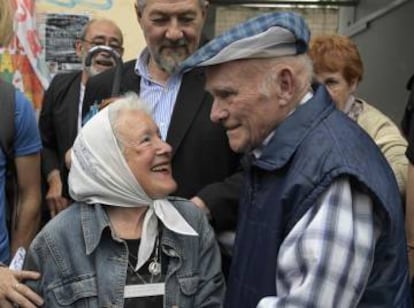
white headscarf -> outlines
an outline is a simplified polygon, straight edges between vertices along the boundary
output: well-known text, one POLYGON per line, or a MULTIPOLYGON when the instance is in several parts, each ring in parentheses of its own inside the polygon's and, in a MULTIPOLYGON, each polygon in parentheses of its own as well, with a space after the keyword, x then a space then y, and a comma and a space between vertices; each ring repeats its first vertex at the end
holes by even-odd
POLYGON ((153 200, 149 198, 135 178, 128 166, 119 147, 109 119, 111 105, 96 115, 85 125, 76 139, 72 149, 71 166, 69 176, 69 187, 71 197, 76 201, 92 204, 97 203, 113 206, 126 207, 137 207, 148 206, 144 219, 140 246, 138 251, 136 271, 148 260, 151 255, 158 232, 158 217, 168 229, 180 234, 197 236, 198 234, 185 220, 172 204, 166 199, 153 200))

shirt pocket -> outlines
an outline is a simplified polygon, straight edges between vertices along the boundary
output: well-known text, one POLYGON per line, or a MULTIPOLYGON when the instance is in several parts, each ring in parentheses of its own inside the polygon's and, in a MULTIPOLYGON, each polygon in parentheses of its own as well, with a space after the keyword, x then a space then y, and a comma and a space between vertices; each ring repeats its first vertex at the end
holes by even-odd
POLYGON ((96 277, 88 275, 87 277, 77 277, 71 280, 66 281, 59 284, 52 288, 51 291, 53 294, 51 301, 56 304, 51 304, 51 307, 74 307, 79 308, 98 307, 98 294, 97 290, 96 277))

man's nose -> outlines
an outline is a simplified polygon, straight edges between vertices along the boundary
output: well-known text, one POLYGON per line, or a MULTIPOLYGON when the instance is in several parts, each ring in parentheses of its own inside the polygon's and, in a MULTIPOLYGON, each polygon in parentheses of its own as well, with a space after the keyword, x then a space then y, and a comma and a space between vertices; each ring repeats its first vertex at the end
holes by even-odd
POLYGON ((176 20, 172 20, 168 26, 166 33, 166 38, 172 41, 175 41, 180 39, 184 37, 183 31, 178 21, 176 20))
POLYGON ((228 116, 228 111, 225 110, 217 101, 218 100, 214 100, 210 114, 210 118, 212 122, 217 123, 221 122, 220 121, 228 116))

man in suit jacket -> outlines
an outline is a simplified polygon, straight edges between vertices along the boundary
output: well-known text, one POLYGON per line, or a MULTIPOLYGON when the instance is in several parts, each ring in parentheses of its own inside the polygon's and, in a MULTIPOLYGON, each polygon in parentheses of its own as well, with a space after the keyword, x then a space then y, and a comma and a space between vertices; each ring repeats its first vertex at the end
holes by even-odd
MULTIPOLYGON (((225 132, 220 126, 210 121, 209 114, 212 104, 212 98, 204 91, 205 77, 202 69, 183 73, 179 71, 179 64, 195 51, 200 42, 202 28, 207 15, 207 3, 202 0, 179 0, 174 2, 163 0, 138 0, 135 7, 139 23, 148 45, 137 59, 124 64, 120 89, 121 93, 134 90, 148 104, 155 121, 159 127, 161 136, 173 147, 172 161, 173 175, 178 184, 178 190, 173 194, 190 199, 198 206, 211 214, 212 224, 216 231, 234 230, 235 226, 241 177, 237 172, 239 167, 239 158, 229 147, 225 132)), ((112 69, 90 79, 87 84, 84 101, 84 113, 87 114, 92 103, 109 98, 111 86, 114 80, 114 70, 112 69)))
POLYGON ((80 114, 85 85, 88 78, 114 66, 115 62, 107 52, 99 52, 93 58, 90 66, 85 66, 85 60, 90 49, 95 46, 106 45, 111 47, 122 55, 123 51, 123 37, 120 29, 113 21, 106 19, 96 19, 88 22, 84 28, 79 39, 75 41, 76 52, 83 64, 83 70, 69 73, 65 73, 56 75, 45 93, 39 121, 39 127, 44 148, 42 156, 42 173, 47 183, 46 202, 52 217, 68 206, 70 202, 67 185, 67 177, 68 173, 64 159, 66 151, 71 147, 76 137, 81 124, 81 118, 80 114))

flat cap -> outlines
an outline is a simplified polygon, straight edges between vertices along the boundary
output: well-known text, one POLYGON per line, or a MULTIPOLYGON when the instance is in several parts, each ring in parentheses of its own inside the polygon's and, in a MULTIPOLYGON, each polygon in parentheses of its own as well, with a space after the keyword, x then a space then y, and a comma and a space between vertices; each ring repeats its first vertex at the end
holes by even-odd
POLYGON ((301 54, 307 52, 310 33, 309 28, 304 20, 299 14, 292 12, 277 12, 260 15, 234 27, 218 36, 205 45, 188 58, 182 64, 181 69, 186 70, 200 66, 208 66, 241 59, 256 58, 268 58, 291 55, 301 54))

